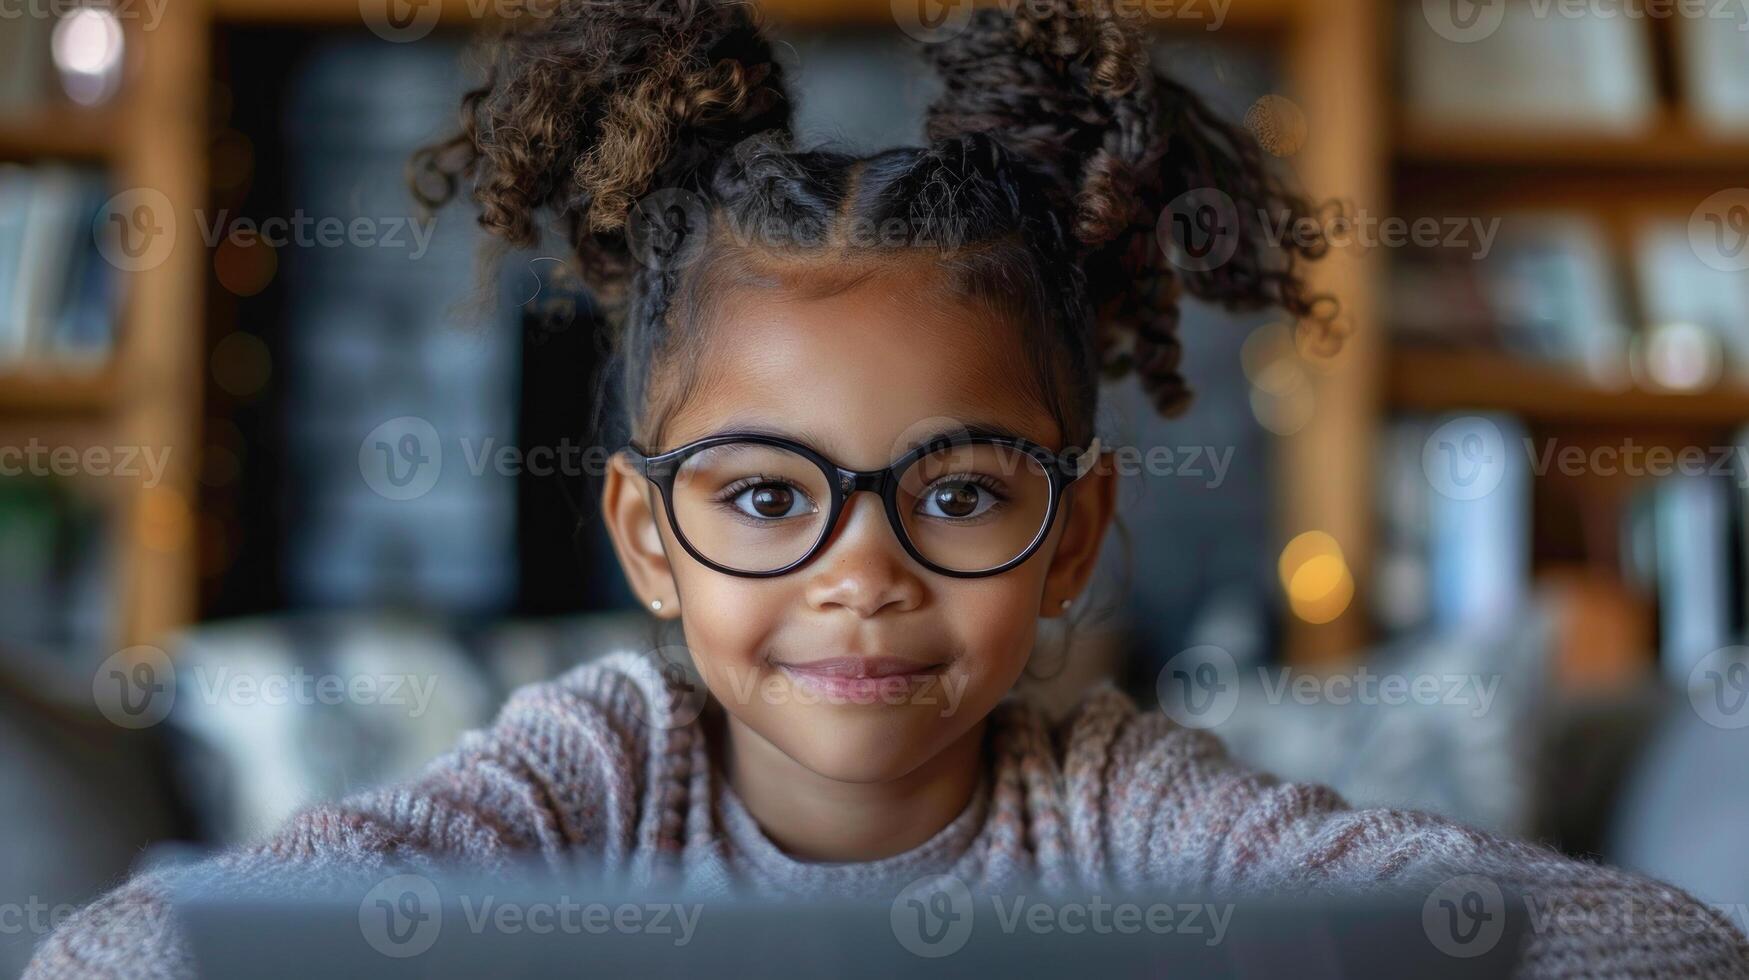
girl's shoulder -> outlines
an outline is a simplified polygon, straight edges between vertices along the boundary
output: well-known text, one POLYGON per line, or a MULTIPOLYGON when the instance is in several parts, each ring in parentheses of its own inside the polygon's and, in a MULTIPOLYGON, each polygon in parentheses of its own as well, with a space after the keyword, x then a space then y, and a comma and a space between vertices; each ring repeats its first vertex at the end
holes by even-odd
POLYGON ((635 809, 644 804, 653 780, 682 779, 693 762, 690 749, 697 737, 699 712, 692 707, 703 703, 702 686, 689 696, 687 676, 640 652, 615 651, 585 662, 547 680, 527 684, 512 691, 489 726, 465 734, 455 753, 433 766, 454 769, 479 765, 498 770, 505 759, 514 759, 518 769, 547 788, 564 789, 563 799, 575 799, 580 808, 594 810, 604 799, 609 806, 635 809), (652 771, 651 760, 660 760, 660 766, 652 771))
POLYGON ((702 689, 677 665, 662 663, 650 654, 622 649, 588 660, 550 679, 524 685, 510 693, 490 730, 495 737, 531 731, 604 725, 629 735, 684 728, 698 718, 691 706, 702 698, 702 689))

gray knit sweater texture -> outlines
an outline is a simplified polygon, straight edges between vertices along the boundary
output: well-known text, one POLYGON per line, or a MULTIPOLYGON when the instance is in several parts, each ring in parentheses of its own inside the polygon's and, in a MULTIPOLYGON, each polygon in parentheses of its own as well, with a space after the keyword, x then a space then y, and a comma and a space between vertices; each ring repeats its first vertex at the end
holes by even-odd
MULTIPOLYGON (((1481 875, 1547 913, 1532 917, 1520 973, 1528 977, 1749 976, 1749 944, 1726 916, 1665 884, 1409 811, 1350 808, 1328 788, 1279 781, 1236 764, 1212 734, 1180 727, 1159 711, 1143 711, 1110 685, 1093 690, 1066 719, 1051 725, 1021 698, 1006 699, 991 716, 987 771, 970 806, 934 837, 906 853, 867 863, 812 863, 791 858, 767 838, 711 763, 703 725, 674 693, 659 666, 642 653, 615 653, 514 693, 491 726, 470 733, 413 781, 306 809, 267 839, 210 857, 205 865, 234 879, 265 881, 310 872, 375 873, 457 866, 487 873, 528 863, 561 869, 583 862, 637 884, 667 883, 707 891, 731 888, 776 896, 893 895, 923 874, 951 873, 977 893, 1024 888, 1308 892, 1347 888, 1437 886, 1458 875, 1481 875)), ((102 977, 180 978, 196 972, 166 894, 163 873, 148 870, 78 911, 39 944, 26 980, 102 977)))

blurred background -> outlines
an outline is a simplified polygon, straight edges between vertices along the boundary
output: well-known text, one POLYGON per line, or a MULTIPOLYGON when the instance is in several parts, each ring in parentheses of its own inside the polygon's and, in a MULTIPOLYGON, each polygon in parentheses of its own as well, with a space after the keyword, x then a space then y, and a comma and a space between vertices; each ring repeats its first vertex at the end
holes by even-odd
MULTIPOLYGON (((1665 877, 1716 903, 1749 902, 1745 569, 1749 402, 1749 17, 1742 4, 1537 3, 1532 0, 1141 0, 1163 65, 1247 127, 1290 181, 1343 205, 1322 215, 1335 246, 1317 281, 1341 298, 1347 342, 1333 355, 1272 313, 1238 316, 1191 305, 1183 332, 1196 406, 1181 420, 1157 420, 1130 384, 1106 393, 1105 441, 1138 451, 1098 594, 1036 654, 1047 695, 1062 699, 1103 674, 1281 775, 1330 783, 1354 802, 1416 807, 1665 877)), ((560 275, 560 251, 535 249, 482 264, 466 208, 420 214, 402 183, 409 151, 448 132, 474 68, 465 42, 484 19, 539 15, 511 0, 144 0, 24 6, 0 14, 0 864, 0 969, 20 967, 51 917, 113 885, 155 843, 215 847, 270 830, 298 805, 404 776, 491 716, 507 691, 610 648, 651 644, 595 518, 590 422, 601 355, 596 305, 560 275)), ((970 13, 954 0, 768 0, 806 138, 866 149, 917 141, 933 85, 917 55, 970 13)), ((1179 202, 1161 227, 1203 228, 1205 197, 1179 202)), ((1207 247, 1191 233, 1161 242, 1178 261, 1207 247)))

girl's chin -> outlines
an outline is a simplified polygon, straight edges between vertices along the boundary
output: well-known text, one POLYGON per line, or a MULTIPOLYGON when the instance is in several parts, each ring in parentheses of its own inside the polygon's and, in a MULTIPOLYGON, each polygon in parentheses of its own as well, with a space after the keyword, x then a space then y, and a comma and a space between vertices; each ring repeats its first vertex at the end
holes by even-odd
POLYGON ((758 723, 764 737, 797 763, 825 778, 854 783, 876 783, 899 779, 913 772, 952 744, 962 733, 957 719, 919 708, 820 705, 783 707, 781 717, 763 719, 758 723))
POLYGON ((934 745, 928 741, 917 744, 890 737, 873 739, 838 737, 806 740, 805 744, 781 748, 795 761, 816 774, 839 782, 865 784, 892 782, 910 774, 930 758, 934 745))

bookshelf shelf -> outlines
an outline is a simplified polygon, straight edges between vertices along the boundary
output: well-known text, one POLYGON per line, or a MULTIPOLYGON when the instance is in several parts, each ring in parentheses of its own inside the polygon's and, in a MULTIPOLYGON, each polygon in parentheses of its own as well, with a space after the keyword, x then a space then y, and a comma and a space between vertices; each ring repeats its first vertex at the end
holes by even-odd
POLYGON ((1572 372, 1504 354, 1397 349, 1391 353, 1386 395, 1389 405, 1397 410, 1439 412, 1471 410, 1511 412, 1534 420, 1596 424, 1663 424, 1723 427, 1749 422, 1749 385, 1725 386, 1691 394, 1634 388, 1618 391, 1599 386, 1572 372))
POLYGON ((57 158, 96 162, 112 159, 118 149, 119 116, 115 111, 57 107, 14 116, 0 117, 0 160, 23 162, 57 158))
POLYGON ((115 374, 109 369, 77 369, 65 367, 28 367, 0 366, 0 413, 11 415, 72 414, 92 414, 107 411, 116 403, 118 391, 115 374))
POLYGON ((1480 130, 1438 126, 1407 126, 1397 144, 1398 165, 1429 168, 1552 168, 1558 171, 1579 170, 1597 171, 1656 170, 1678 173, 1749 169, 1749 136, 1729 137, 1713 135, 1675 118, 1639 135, 1575 132, 1555 133, 1526 129, 1480 130))

